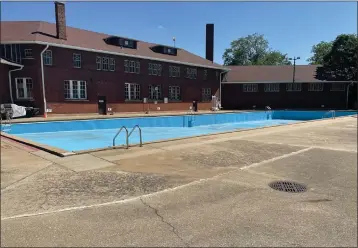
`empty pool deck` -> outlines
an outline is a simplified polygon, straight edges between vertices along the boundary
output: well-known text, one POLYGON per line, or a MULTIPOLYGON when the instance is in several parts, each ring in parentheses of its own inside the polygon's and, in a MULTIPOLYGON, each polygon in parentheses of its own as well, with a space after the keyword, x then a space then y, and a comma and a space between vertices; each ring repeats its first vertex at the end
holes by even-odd
POLYGON ((141 148, 110 150, 61 158, 5 139, 1 139, 1 217, 1 240, 2 246, 159 246, 256 246, 305 246, 312 247, 343 246, 356 247, 357 241, 357 117, 343 117, 299 124, 194 138, 147 145, 141 148), (304 185, 308 190, 301 193, 290 193, 273 190, 268 184, 279 180, 292 181, 304 185))

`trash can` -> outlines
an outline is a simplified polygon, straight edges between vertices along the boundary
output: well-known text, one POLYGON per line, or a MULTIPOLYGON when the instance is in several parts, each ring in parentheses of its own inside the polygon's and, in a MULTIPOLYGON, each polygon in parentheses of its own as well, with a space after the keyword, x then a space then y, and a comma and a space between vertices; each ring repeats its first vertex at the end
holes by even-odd
POLYGON ((198 104, 196 100, 194 100, 193 103, 192 107, 193 105, 193 111, 196 112, 198 111, 198 104))

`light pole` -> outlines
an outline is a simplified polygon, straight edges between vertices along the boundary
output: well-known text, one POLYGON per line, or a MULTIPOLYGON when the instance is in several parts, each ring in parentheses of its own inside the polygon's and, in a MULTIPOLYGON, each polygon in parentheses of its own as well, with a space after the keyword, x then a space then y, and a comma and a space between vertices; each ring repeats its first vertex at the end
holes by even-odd
POLYGON ((289 58, 290 61, 294 60, 292 61, 294 61, 293 68, 293 83, 295 83, 295 72, 296 60, 299 60, 301 58, 299 57, 292 57, 294 58, 289 58))

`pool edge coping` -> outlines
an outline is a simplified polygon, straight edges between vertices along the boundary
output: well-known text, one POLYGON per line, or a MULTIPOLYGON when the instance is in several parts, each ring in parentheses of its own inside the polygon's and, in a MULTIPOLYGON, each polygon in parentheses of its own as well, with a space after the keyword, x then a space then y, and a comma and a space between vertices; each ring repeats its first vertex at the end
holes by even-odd
MULTIPOLYGON (((66 157, 76 155, 85 154, 102 151, 120 149, 127 149, 125 145, 115 146, 111 146, 103 148, 90 149, 77 151, 69 151, 35 142, 3 132, 0 132, 0 136, 2 136, 12 140, 23 144, 32 146, 40 150, 56 155, 60 157, 66 157)), ((242 129, 238 129, 231 131, 220 132, 218 133, 206 134, 177 138, 161 140, 146 142, 143 143, 143 145, 155 144, 160 143, 176 141, 184 140, 194 138, 206 137, 211 136, 215 136, 225 134, 236 133, 255 130, 265 129, 286 126, 298 125, 303 124, 322 121, 332 120, 332 118, 323 118, 321 119, 317 119, 305 121, 298 121, 294 123, 282 124, 252 128, 242 129)), ((339 119, 349 117, 358 116, 358 115, 348 115, 346 116, 340 116, 333 119, 339 119)), ((139 144, 128 145, 128 149, 131 147, 139 147, 139 144)))

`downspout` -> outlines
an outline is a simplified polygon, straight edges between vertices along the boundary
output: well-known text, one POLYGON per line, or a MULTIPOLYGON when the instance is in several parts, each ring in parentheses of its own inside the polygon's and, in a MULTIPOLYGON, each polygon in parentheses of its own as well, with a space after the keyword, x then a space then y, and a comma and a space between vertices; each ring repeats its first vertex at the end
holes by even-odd
POLYGON ((222 98, 222 74, 226 72, 220 72, 219 78, 220 82, 219 88, 220 87, 219 89, 220 93, 220 98, 219 96, 220 105, 222 103, 221 98, 222 100, 221 96, 222 98))
POLYGON ((348 83, 347 89, 346 98, 346 109, 348 109, 349 101, 349 89, 351 85, 352 87, 353 83, 352 81, 349 85, 348 83))
POLYGON ((48 49, 49 45, 48 44, 40 54, 41 58, 41 68, 42 84, 43 97, 44 109, 44 118, 47 118, 47 107, 45 91, 45 87, 44 72, 43 55, 44 52, 48 49))
POLYGON ((24 66, 19 67, 21 68, 13 69, 14 70, 9 70, 8 74, 9 80, 9 89, 10 93, 11 103, 14 103, 13 98, 12 87, 11 72, 22 70, 24 66))

